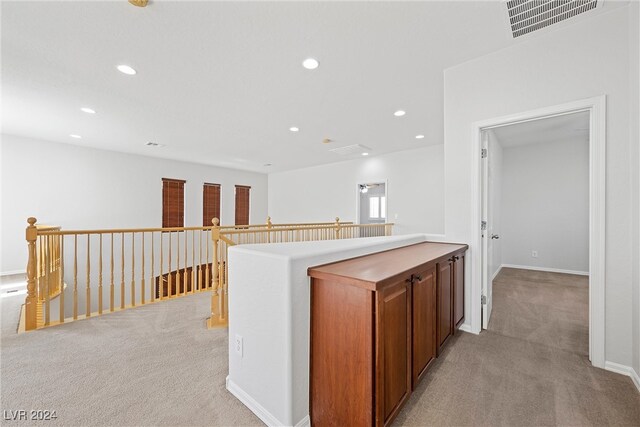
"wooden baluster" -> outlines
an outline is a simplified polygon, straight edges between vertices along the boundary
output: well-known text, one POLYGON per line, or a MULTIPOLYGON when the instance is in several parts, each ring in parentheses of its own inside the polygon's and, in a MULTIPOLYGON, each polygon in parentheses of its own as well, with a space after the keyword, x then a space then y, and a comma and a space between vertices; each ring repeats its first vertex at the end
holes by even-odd
POLYGON ((191 293, 195 293, 196 289, 196 274, 195 253, 195 235, 196 231, 194 229, 192 232, 192 260, 191 281, 191 293))
POLYGON ((50 306, 51 284, 52 275, 51 272, 52 263, 51 244, 51 236, 45 236, 46 245, 45 252, 45 267, 46 289, 44 294, 45 298, 45 320, 44 322, 45 326, 50 325, 50 306))
POLYGON ((212 221, 213 226, 211 233, 213 249, 213 258, 212 262, 213 270, 213 281, 211 295, 211 316, 208 320, 207 324, 209 328, 220 326, 219 317, 219 273, 220 257, 218 252, 220 241, 220 234, 219 219, 215 217, 212 221))
POLYGON ((163 253, 164 239, 164 232, 161 232, 160 235, 161 240, 160 241, 160 276, 157 285, 159 298, 160 300, 164 299, 164 257, 163 253))
POLYGON ((103 310, 103 236, 101 232, 99 235, 99 242, 100 246, 99 251, 99 273, 98 294, 98 314, 101 315, 103 310))
POLYGON ((74 236, 74 286, 73 295, 74 299, 73 306, 73 319, 77 321, 78 313, 78 291, 77 268, 77 233, 74 236))
POLYGON ((64 324, 65 318, 65 305, 64 296, 65 292, 64 285, 64 235, 60 235, 60 274, 59 279, 60 281, 59 286, 60 290, 59 299, 59 322, 64 324))
POLYGON ((155 302, 155 290, 154 292, 155 284, 155 280, 154 276, 155 274, 154 270, 155 264, 155 257, 154 232, 152 232, 151 235, 151 273, 150 280, 151 288, 151 292, 150 299, 151 297, 151 302, 155 302))
POLYGON ((115 294, 114 271, 114 233, 111 233, 110 267, 110 312, 113 312, 115 310, 114 299, 115 294))
POLYGON ((220 316, 219 314, 220 323, 224 325, 226 307, 225 306, 227 278, 225 269, 227 264, 226 259, 227 259, 226 255, 228 250, 228 245, 224 244, 224 251, 225 255, 222 262, 219 263, 219 274, 220 280, 221 285, 219 291, 220 297, 219 295, 220 316))
MULTIPOLYGON (((210 277, 209 256, 209 250, 210 240, 205 231, 206 243, 205 241, 206 255, 206 265, 205 284, 205 288, 208 289, 211 287, 210 277)), ((213 221, 217 220, 216 219, 215 217, 213 221)))
POLYGON ((135 283, 135 232, 132 232, 131 235, 132 236, 131 241, 131 283, 130 287, 131 301, 131 306, 134 307, 136 306, 135 283))
POLYGON ((335 220, 335 240, 340 239, 341 233, 341 227, 339 217, 336 217, 335 220))
POLYGON ((198 290, 202 290, 202 236, 203 230, 200 230, 199 235, 199 254, 198 275, 198 290))
POLYGON ((87 249, 86 272, 86 311, 85 315, 87 318, 91 316, 91 300, 90 277, 90 234, 87 234, 87 249))
POLYGON ((177 243, 177 256, 176 277, 176 296, 181 293, 181 281, 182 283, 180 272, 180 231, 176 231, 177 243))
POLYGON ((33 330, 37 328, 37 297, 36 292, 37 262, 37 250, 36 245, 37 235, 36 218, 30 217, 27 219, 28 225, 25 232, 28 249, 28 260, 26 268, 27 288, 27 295, 25 298, 25 330, 33 330))
POLYGON ((271 243, 271 233, 272 225, 271 218, 269 215, 267 218, 267 242, 270 243, 271 243))
POLYGON ((169 243, 168 264, 168 276, 167 293, 167 297, 171 298, 172 294, 172 261, 171 257, 172 253, 172 232, 169 232, 168 236, 169 238, 169 243))
POLYGON ((123 231, 121 234, 121 272, 120 295, 120 309, 125 309, 125 258, 124 260, 125 254, 125 236, 123 231))
POLYGON ((185 230, 183 231, 184 237, 184 262, 182 279, 183 287, 184 292, 183 293, 185 296, 187 293, 187 265, 188 261, 187 240, 187 231, 185 230))
POLYGON ((141 267, 141 305, 145 305, 145 234, 143 231, 141 235, 142 242, 142 246, 141 267))

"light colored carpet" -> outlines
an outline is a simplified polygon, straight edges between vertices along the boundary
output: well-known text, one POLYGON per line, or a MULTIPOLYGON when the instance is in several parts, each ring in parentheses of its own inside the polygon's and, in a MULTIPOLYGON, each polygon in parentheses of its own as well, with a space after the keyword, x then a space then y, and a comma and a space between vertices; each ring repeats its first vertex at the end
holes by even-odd
MULTIPOLYGON (((41 330, 19 335, 3 335, 1 343, 1 410, 35 409, 56 410, 58 418, 55 422, 33 422, 38 425, 95 426, 139 426, 150 425, 185 426, 247 426, 262 425, 259 419, 225 390, 225 379, 228 372, 227 354, 228 344, 227 330, 206 330, 204 322, 209 313, 210 295, 203 293, 41 330)), ((9 422, 3 420, 3 424, 30 425, 25 422, 9 422)))
POLYGON ((580 276, 511 269, 503 269, 493 284, 493 311, 488 330, 477 335, 459 333, 434 363, 393 425, 426 426, 640 426, 640 394, 628 377, 591 367, 588 357, 588 279, 580 276))
MULTIPOLYGON (((1 345, 1 410, 56 409, 59 419, 46 425, 92 425, 252 426, 263 424, 250 411, 225 390, 227 370, 227 330, 206 330, 203 325, 209 309, 209 295, 200 294, 16 336, 5 324, 1 345)), ((640 425, 640 396, 629 378, 591 367, 582 350, 570 351, 562 347, 571 340, 560 339, 541 344, 537 335, 513 326, 513 320, 504 319, 505 330, 487 331, 478 336, 464 333, 458 334, 425 377, 393 425, 434 426, 500 425, 510 426, 585 425, 640 425)), ((494 287, 494 314, 497 323, 510 290, 507 281, 494 287)), ((30 425, 25 422, 1 421, 7 425, 30 425)), ((535 278, 527 286, 538 286, 535 278)))

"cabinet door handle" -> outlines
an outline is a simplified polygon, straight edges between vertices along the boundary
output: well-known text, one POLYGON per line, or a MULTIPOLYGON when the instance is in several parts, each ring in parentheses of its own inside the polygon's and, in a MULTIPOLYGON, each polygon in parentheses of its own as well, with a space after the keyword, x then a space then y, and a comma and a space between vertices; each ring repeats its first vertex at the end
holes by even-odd
POLYGON ((420 275, 416 275, 415 278, 418 282, 422 281, 423 280, 421 276, 420 275))

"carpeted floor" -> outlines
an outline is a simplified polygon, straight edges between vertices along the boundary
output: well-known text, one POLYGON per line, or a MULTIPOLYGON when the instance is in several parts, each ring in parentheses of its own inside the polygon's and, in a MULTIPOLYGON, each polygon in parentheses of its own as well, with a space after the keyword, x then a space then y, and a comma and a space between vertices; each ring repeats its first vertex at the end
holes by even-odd
POLYGON ((628 377, 592 367, 588 359, 588 278, 580 276, 512 269, 503 269, 493 284, 493 310, 488 330, 478 336, 464 333, 457 335, 441 357, 437 359, 393 425, 422 426, 555 426, 640 426, 640 394, 628 377))
MULTIPOLYGON (((201 294, 16 336, 11 325, 3 325, 1 347, 1 410, 35 409, 56 410, 58 419, 45 425, 92 425, 255 426, 263 423, 224 389, 227 370, 227 330, 205 330, 203 323, 208 314, 209 296, 201 294)), ((504 270, 494 284, 494 311, 490 329, 478 336, 464 333, 458 334, 433 366, 393 425, 450 426, 477 425, 572 425, 640 425, 640 396, 629 378, 591 367, 584 352, 584 330, 579 327, 580 295, 584 290, 577 277, 561 278, 530 275, 526 272, 504 270), (569 335, 551 339, 544 338, 545 318, 560 325, 556 333, 569 335), (539 309, 545 312, 537 329, 512 316, 535 316, 539 309), (558 296, 575 303, 559 306, 558 296), (535 296, 539 294, 538 307, 526 306, 536 301, 535 296), (547 289, 552 286, 563 287, 562 291, 547 289)), ((7 425, 27 425, 31 423, 3 421, 7 425)), ((6 299, 1 302, 5 324, 6 299)))

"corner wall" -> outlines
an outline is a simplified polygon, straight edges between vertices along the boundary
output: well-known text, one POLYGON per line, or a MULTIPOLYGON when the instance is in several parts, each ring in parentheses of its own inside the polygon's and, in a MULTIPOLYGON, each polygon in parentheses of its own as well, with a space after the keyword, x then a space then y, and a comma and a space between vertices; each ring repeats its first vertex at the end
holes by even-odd
MULTIPOLYGON (((0 153, 2 205, 1 209, 0 232, 2 239, 0 250, 0 272, 25 271, 27 256, 25 237, 26 219, 30 216, 36 217, 41 224, 59 225, 66 229, 86 229, 162 227, 162 178, 185 179, 185 226, 202 226, 202 184, 206 182, 222 184, 221 219, 223 224, 234 224, 235 184, 251 185, 250 217, 252 223, 264 223, 267 215, 267 175, 263 174, 102 150, 24 138, 2 134, 0 153)), ((274 222, 280 219, 274 216, 274 222)))
MULTIPOLYGON (((471 150, 480 148, 472 146, 472 123, 479 121, 607 94, 607 116, 606 277, 605 293, 606 309, 606 360, 628 366, 632 366, 633 338, 631 325, 633 316, 632 260, 631 255, 631 207, 629 190, 631 182, 629 154, 629 104, 629 7, 622 7, 544 34, 528 36, 514 46, 449 69, 445 71, 445 233, 448 240, 470 242, 477 231, 471 222, 472 202, 471 150)), ((471 303, 467 296, 465 311, 471 314, 471 303)), ((472 257, 479 248, 471 246, 472 257)), ((466 295, 471 295, 469 279, 466 295)))

